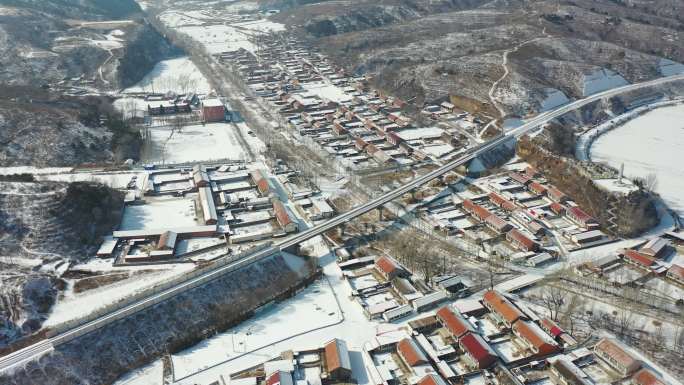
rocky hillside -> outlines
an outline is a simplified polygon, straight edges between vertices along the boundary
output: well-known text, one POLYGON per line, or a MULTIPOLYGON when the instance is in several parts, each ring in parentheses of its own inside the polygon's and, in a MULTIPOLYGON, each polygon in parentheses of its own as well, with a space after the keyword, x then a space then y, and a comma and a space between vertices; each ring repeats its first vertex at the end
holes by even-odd
POLYGON ((132 0, 5 0, 0 3, 0 165, 66 166, 84 163, 119 163, 130 158, 138 160, 141 141, 139 135, 114 114, 109 99, 84 96, 117 90, 137 82, 160 60, 178 52, 142 18, 139 6, 132 0))
POLYGON ((105 89, 114 90, 136 82, 160 60, 170 54, 174 48, 142 19, 139 8, 134 0, 6 0, 0 3, 0 83, 20 85, 49 87, 69 92, 92 92, 105 89))
POLYGON ((73 97, 30 87, 17 87, 5 86, 0 93, 0 166, 30 165, 42 167, 49 166, 71 166, 83 163, 120 163, 129 158, 138 159, 141 140, 138 131, 122 121, 119 115, 113 110, 110 99, 102 97, 73 97))
POLYGON ((60 285, 59 276, 72 261, 78 261, 93 255, 103 236, 111 232, 119 222, 123 205, 123 193, 101 185, 84 183, 18 182, 0 181, 0 238, 2 282, 0 289, 0 347, 23 335, 38 330, 54 302, 60 285))
POLYGON ((666 2, 641 0, 578 0, 570 2, 555 0, 518 1, 514 0, 476 1, 445 0, 441 1, 399 0, 378 2, 362 1, 351 7, 347 2, 325 1, 303 6, 291 1, 274 1, 268 5, 282 5, 284 10, 276 19, 295 28, 326 53, 355 73, 372 75, 378 87, 420 103, 447 99, 475 101, 491 116, 524 115, 553 107, 568 98, 579 98, 611 86, 650 79, 684 70, 678 63, 684 62, 684 3, 672 0, 666 2))
POLYGON ((63 18, 78 19, 99 19, 103 20, 112 19, 122 19, 137 15, 142 11, 135 0, 3 0, 1 4, 21 8, 25 8, 55 15, 63 18))

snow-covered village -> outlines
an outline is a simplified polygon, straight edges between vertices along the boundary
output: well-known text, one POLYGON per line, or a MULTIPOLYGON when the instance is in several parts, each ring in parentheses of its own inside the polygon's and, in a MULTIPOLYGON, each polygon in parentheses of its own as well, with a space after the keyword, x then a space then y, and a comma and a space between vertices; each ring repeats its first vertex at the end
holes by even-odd
POLYGON ((159 0, 44 0, 16 0, 0 5, 0 47, 4 51, 0 115, 0 384, 233 385, 684 385, 684 173, 680 152, 684 147, 684 58, 681 35, 683 4, 673 3, 674 14, 640 1, 409 1, 159 0), (37 35, 25 37, 24 25, 37 35))

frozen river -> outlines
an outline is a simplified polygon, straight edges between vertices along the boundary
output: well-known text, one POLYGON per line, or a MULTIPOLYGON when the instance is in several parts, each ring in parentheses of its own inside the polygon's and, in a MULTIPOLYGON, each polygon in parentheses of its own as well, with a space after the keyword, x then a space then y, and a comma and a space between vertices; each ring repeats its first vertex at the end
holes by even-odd
POLYGON ((604 162, 619 169, 620 165, 624 163, 624 172, 627 177, 646 177, 653 173, 657 178, 657 184, 655 189, 669 206, 678 213, 680 217, 684 217, 684 105, 680 104, 673 106, 660 108, 649 112, 632 120, 625 124, 599 137, 592 146, 590 153, 593 161, 604 162))

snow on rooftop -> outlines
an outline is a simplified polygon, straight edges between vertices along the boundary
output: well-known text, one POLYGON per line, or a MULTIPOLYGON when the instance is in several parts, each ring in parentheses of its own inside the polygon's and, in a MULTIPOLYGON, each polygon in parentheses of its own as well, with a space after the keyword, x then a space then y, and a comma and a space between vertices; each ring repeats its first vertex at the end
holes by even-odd
POLYGON ((444 133, 443 129, 436 127, 424 127, 422 128, 415 128, 403 129, 396 132, 398 136, 402 139, 406 141, 416 140, 426 138, 440 137, 444 133))

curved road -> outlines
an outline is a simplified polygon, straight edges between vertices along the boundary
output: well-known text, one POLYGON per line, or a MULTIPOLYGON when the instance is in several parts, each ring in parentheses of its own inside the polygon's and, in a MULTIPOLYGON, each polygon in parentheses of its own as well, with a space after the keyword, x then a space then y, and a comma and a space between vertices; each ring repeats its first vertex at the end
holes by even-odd
POLYGON ((543 113, 529 120, 522 125, 489 142, 471 149, 464 155, 429 173, 417 178, 401 187, 368 202, 352 210, 295 235, 273 246, 229 264, 220 266, 201 275, 183 282, 175 286, 137 301, 96 319, 75 327, 56 336, 42 341, 0 358, 0 374, 15 366, 53 350, 55 346, 102 327, 110 323, 142 310, 197 286, 217 278, 228 272, 259 261, 280 251, 322 234, 363 214, 384 205, 465 163, 509 140, 519 137, 564 114, 582 107, 597 100, 628 92, 684 79, 684 74, 680 74, 612 89, 572 102, 555 110, 543 113))

